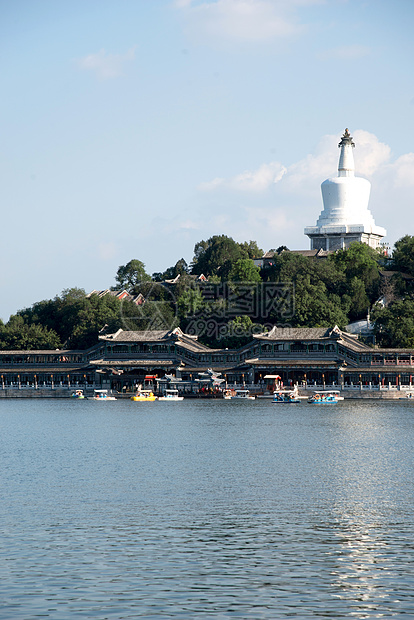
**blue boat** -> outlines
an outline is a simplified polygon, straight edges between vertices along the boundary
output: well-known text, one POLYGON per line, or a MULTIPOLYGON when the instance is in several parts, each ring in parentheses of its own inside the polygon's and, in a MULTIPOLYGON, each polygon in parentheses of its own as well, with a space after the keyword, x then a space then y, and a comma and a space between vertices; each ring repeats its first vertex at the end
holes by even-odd
POLYGON ((273 394, 273 398, 272 403, 301 403, 300 399, 296 390, 276 390, 273 394))
POLYGON ((327 391, 315 391, 312 395, 308 400, 308 403, 315 404, 336 404, 339 400, 343 400, 343 397, 340 396, 340 390, 329 390, 327 391))

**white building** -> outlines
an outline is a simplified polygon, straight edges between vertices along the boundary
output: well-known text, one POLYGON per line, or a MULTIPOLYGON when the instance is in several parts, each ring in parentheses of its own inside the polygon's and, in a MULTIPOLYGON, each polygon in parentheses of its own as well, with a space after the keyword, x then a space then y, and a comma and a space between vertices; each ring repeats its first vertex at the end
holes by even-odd
POLYGON ((338 176, 324 181, 321 186, 324 207, 315 226, 306 227, 304 232, 311 240, 311 249, 334 250, 347 248, 353 241, 363 242, 374 248, 378 247, 382 238, 386 235, 386 229, 376 226, 372 215, 368 207, 371 185, 368 180, 355 176, 353 149, 355 145, 348 129, 346 129, 339 144, 340 152, 338 171, 338 176))

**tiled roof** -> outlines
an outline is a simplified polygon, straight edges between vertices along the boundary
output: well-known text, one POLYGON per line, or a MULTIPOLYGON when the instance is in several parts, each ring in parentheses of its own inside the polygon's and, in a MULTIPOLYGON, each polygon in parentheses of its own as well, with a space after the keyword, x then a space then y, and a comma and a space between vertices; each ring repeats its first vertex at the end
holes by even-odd
POLYGON ((158 360, 154 359, 148 360, 143 359, 135 360, 99 360, 91 361, 91 365, 101 367, 120 367, 125 366, 129 367, 144 366, 171 366, 175 364, 172 360, 158 360))
POLYGON ((179 339, 176 344, 180 347, 187 349, 194 352, 200 352, 213 353, 218 352, 222 353, 224 351, 221 349, 212 349, 205 345, 199 342, 195 341, 189 341, 184 338, 179 339))
POLYGON ((158 341, 163 340, 170 334, 170 330, 160 330, 130 331, 121 329, 113 334, 108 334, 100 336, 100 340, 122 342, 131 342, 154 341, 158 341))
MULTIPOLYGON (((290 252, 293 254, 297 254, 301 255, 305 257, 319 257, 317 258, 326 257, 334 252, 321 249, 313 249, 311 250, 282 250, 281 253, 286 252, 290 252)), ((269 259, 274 258, 275 255, 278 255, 275 250, 269 250, 263 255, 262 259, 269 259)))
POLYGON ((336 368, 340 362, 337 360, 324 360, 308 359, 303 358, 299 359, 289 360, 284 359, 284 360, 259 359, 245 360, 245 363, 253 366, 257 366, 262 367, 262 366, 278 368, 283 367, 313 367, 311 368, 320 367, 329 367, 336 368))
POLYGON ((112 342, 153 342, 162 341, 164 342, 170 339, 190 343, 193 345, 203 347, 203 345, 197 343, 197 336, 184 334, 179 327, 172 330, 154 330, 132 331, 119 329, 118 331, 112 334, 106 334, 98 336, 100 340, 112 342))
POLYGON ((57 357, 62 356, 81 354, 85 354, 85 350, 65 349, 51 349, 49 350, 0 350, 0 356, 3 355, 53 355, 57 357))
POLYGON ((74 366, 73 364, 64 364, 60 365, 52 364, 43 364, 40 366, 33 364, 25 364, 24 363, 17 365, 0 365, 0 374, 60 374, 64 375, 73 372, 86 372, 90 366, 89 364, 82 364, 74 366))
POLYGON ((264 341, 296 341, 335 340, 341 342, 348 347, 358 351, 368 351, 372 350, 369 346, 358 340, 356 336, 345 332, 336 327, 332 328, 279 328, 275 326, 270 332, 261 334, 253 335, 253 339, 264 341))
POLYGON ((367 345, 361 341, 357 339, 356 335, 345 333, 347 332, 341 332, 341 336, 340 340, 348 347, 356 351, 372 351, 372 348, 367 345))
POLYGON ((293 328, 287 327, 283 328, 273 327, 271 331, 266 333, 258 334, 253 335, 253 338, 261 340, 269 340, 273 341, 284 340, 316 340, 324 338, 325 339, 329 337, 332 328, 293 328))

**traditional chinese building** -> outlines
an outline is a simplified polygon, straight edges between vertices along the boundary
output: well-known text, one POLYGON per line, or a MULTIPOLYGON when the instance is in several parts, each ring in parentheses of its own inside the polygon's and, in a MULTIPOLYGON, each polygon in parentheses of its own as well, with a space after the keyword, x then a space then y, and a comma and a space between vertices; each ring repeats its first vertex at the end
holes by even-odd
POLYGON ((115 333, 100 336, 98 344, 86 351, 0 351, 0 391, 9 388, 73 388, 77 386, 111 388, 120 392, 134 390, 137 385, 152 381, 155 387, 158 379, 168 376, 176 379, 185 391, 195 391, 201 376, 208 372, 224 379, 225 384, 255 384, 265 389, 268 379, 279 375, 284 385, 298 384, 373 385, 410 386, 414 375, 414 349, 379 349, 367 346, 354 335, 336 328, 275 328, 268 332, 254 335, 249 343, 238 349, 212 349, 200 343, 197 337, 185 334, 178 328, 173 330, 136 332, 119 330, 115 333))

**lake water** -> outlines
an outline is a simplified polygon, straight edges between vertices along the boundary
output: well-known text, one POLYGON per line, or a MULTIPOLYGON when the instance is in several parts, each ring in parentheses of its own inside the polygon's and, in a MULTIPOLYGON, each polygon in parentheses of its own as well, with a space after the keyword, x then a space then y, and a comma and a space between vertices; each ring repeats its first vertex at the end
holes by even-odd
POLYGON ((180 619, 379 618, 414 618, 414 402, 345 401, 333 406, 271 404, 269 400, 243 402, 190 400, 176 403, 107 402, 29 399, 0 401, 1 480, 0 537, 0 619, 35 620, 170 618, 180 619))

